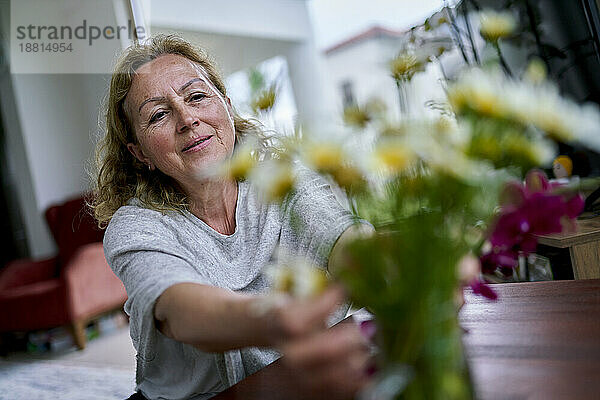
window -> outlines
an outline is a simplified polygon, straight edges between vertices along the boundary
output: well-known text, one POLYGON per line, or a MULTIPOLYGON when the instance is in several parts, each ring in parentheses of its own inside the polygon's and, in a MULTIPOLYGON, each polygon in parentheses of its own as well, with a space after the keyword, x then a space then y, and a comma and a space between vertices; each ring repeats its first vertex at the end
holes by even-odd
POLYGON ((342 92, 342 102, 344 108, 351 107, 349 106, 353 106, 356 104, 356 100, 353 91, 353 85, 351 81, 347 80, 342 82, 341 86, 342 92))

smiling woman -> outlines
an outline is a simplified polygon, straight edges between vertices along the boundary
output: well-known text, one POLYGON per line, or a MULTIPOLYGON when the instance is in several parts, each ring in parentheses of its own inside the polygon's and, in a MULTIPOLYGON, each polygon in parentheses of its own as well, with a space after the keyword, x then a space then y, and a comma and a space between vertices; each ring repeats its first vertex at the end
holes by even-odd
MULTIPOLYGON (((175 211, 189 208, 189 201, 176 182, 167 175, 159 173, 152 174, 142 173, 146 169, 155 170, 156 165, 140 161, 135 152, 141 149, 137 132, 145 128, 149 128, 149 120, 137 128, 133 126, 134 118, 141 122, 142 111, 148 112, 151 107, 154 111, 153 119, 161 118, 166 111, 156 112, 150 101, 148 105, 140 103, 133 112, 127 100, 131 100, 130 89, 134 83, 139 86, 143 82, 158 78, 163 59, 151 64, 151 62, 162 56, 170 60, 179 57, 187 63, 182 68, 194 69, 197 85, 205 85, 212 90, 206 92, 223 99, 226 94, 225 85, 207 54, 176 37, 170 36, 158 36, 147 46, 134 46, 120 59, 114 70, 106 111, 106 125, 107 133, 97 146, 96 155, 97 171, 94 175, 97 187, 94 203, 95 215, 101 226, 106 226, 117 209, 135 197, 146 207, 159 211, 175 211), (130 152, 137 156, 133 158, 130 152)), ((247 136, 257 137, 262 152, 267 149, 267 141, 260 129, 250 121, 242 118, 231 108, 227 108, 228 119, 233 120, 236 143, 242 141, 247 136)), ((153 95, 148 94, 142 100, 152 100, 153 95)), ((184 90, 192 90, 188 86, 184 90)))
POLYGON ((146 44, 139 44, 127 50, 117 65, 111 81, 107 112, 106 135, 97 148, 98 173, 94 210, 100 225, 108 225, 103 242, 107 261, 127 289, 128 299, 124 309, 130 316, 131 337, 137 352, 136 378, 138 397, 153 399, 205 399, 214 395, 275 360, 283 352, 303 383, 321 392, 350 397, 367 382, 368 346, 353 323, 326 330, 325 320, 337 308, 339 321, 347 307, 338 308, 343 296, 337 287, 318 297, 301 300, 288 299, 264 311, 265 298, 270 284, 263 273, 263 267, 270 263, 277 247, 304 258, 323 270, 339 262, 344 238, 359 228, 351 214, 339 205, 330 187, 321 177, 303 167, 298 167, 296 189, 282 205, 263 203, 249 182, 212 174, 219 164, 232 156, 237 145, 251 135, 259 140, 259 153, 269 150, 264 136, 258 127, 238 116, 212 63, 204 54, 178 37, 158 36, 146 44), (304 221, 302 229, 296 229, 298 220, 304 221))
POLYGON ((232 154, 235 138, 231 104, 223 96, 210 82, 202 69, 196 66, 186 58, 178 55, 168 54, 159 57, 145 64, 138 69, 128 94, 125 99, 124 108, 135 132, 134 141, 127 144, 128 150, 141 162, 147 165, 150 171, 157 169, 174 180, 188 196, 191 200, 207 191, 199 183, 205 179, 206 171, 232 154))

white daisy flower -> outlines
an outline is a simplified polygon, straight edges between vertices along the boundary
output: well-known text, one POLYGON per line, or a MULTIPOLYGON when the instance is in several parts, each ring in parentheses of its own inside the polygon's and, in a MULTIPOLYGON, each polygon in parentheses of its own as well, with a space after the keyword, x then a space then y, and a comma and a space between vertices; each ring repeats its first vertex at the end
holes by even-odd
POLYGON ((486 41, 493 42, 497 42, 499 39, 509 37, 514 33, 517 24, 512 14, 508 12, 504 12, 486 11, 480 15, 480 31, 481 35, 486 41))
POLYGON ((293 190, 295 179, 295 174, 291 165, 287 162, 277 159, 269 159, 258 164, 251 172, 249 178, 250 182, 254 185, 261 198, 265 202, 277 202, 282 200, 287 194, 293 190))
POLYGON ((325 271, 310 263, 305 259, 301 257, 287 255, 280 251, 277 257, 277 263, 270 265, 265 269, 265 273, 270 282, 275 293, 286 294, 298 299, 307 299, 319 295, 327 286, 328 281, 325 271))

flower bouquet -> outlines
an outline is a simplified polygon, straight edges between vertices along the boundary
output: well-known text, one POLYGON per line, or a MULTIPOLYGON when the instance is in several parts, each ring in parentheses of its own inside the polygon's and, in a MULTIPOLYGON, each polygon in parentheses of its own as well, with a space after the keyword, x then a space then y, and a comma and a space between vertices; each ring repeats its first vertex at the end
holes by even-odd
MULTIPOLYGON (((554 140, 577 141, 596 149, 600 148, 600 114, 597 107, 590 105, 581 106, 562 97, 555 86, 544 79, 543 69, 534 63, 520 79, 507 73, 502 67, 468 68, 455 78, 444 81, 445 101, 435 102, 438 116, 422 119, 411 118, 404 105, 401 121, 392 120, 380 102, 373 101, 347 109, 343 118, 355 127, 349 135, 337 140, 319 138, 306 134, 283 140, 278 149, 267 161, 260 162, 250 146, 236 152, 229 164, 228 173, 253 180, 269 200, 283 199, 294 186, 293 163, 297 160, 330 178, 348 196, 350 208, 357 218, 364 218, 374 225, 377 234, 357 239, 347 246, 348 256, 344 267, 333 277, 345 285, 355 306, 365 307, 375 316, 379 372, 375 385, 364 398, 389 399, 462 399, 474 397, 461 342, 461 330, 458 324, 457 290, 467 284, 476 292, 492 299, 496 296, 487 283, 512 274, 519 256, 535 251, 536 235, 561 231, 573 226, 573 220, 582 211, 582 199, 573 188, 551 185, 541 171, 530 169, 548 165, 555 155, 554 140)), ((444 52, 436 45, 428 56, 418 53, 425 47, 412 39, 390 65, 401 99, 406 100, 403 87, 444 52)), ((495 13, 482 17, 481 35, 500 55, 496 67, 502 63, 499 43, 516 25, 495 13)), ((452 23, 451 10, 426 20, 424 31, 452 23)), ((292 287, 292 278, 287 273, 284 287, 292 287)))

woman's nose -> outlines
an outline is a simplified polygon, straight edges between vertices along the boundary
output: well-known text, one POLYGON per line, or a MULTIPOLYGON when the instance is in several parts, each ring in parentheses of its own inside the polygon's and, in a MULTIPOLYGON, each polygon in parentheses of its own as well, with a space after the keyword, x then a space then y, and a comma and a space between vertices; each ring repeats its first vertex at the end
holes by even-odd
POLYGON ((183 133, 199 125, 199 119, 192 110, 188 110, 185 106, 179 107, 177 111, 178 117, 177 127, 176 128, 178 133, 183 133))

